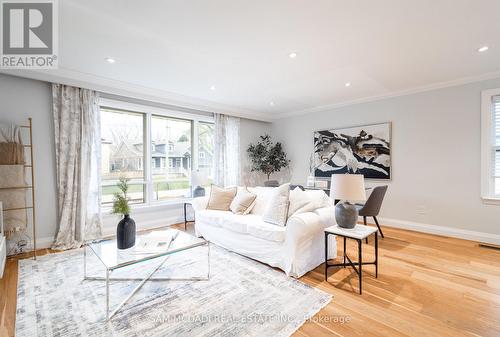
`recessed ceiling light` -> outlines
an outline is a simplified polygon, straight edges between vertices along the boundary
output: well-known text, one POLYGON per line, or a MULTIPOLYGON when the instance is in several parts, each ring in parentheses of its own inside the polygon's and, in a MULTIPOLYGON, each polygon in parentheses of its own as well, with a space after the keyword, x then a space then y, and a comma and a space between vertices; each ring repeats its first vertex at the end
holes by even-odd
POLYGON ((476 51, 480 52, 484 52, 488 50, 490 48, 487 46, 483 46, 481 47, 476 51))
POLYGON ((275 106, 275 104, 272 100, 269 104, 271 105, 269 106, 275 106))
POLYGON ((115 59, 108 57, 104 59, 107 60, 105 61, 111 64, 115 63, 116 61, 115 59))
POLYGON ((345 82, 345 87, 350 87, 351 85, 350 81, 349 83, 348 81, 346 84, 345 82))
POLYGON ((210 90, 214 91, 216 88, 216 87, 212 85, 210 88, 210 90))
POLYGON ((291 57, 292 59, 297 57, 297 53, 293 52, 292 51, 289 55, 290 59, 291 57))

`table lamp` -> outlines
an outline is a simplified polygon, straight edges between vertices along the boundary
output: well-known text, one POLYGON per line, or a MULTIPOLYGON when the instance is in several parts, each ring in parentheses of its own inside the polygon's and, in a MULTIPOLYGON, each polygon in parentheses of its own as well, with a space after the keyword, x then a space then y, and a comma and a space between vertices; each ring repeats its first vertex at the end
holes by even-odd
POLYGON ((202 186, 207 184, 208 182, 208 178, 206 174, 198 170, 195 170, 191 171, 191 188, 195 188, 194 189, 191 196, 196 197, 204 196, 205 194, 205 190, 202 186))
POLYGON ((360 174, 333 174, 331 178, 330 198, 334 199, 341 200, 335 207, 336 222, 341 227, 351 229, 355 227, 358 216, 358 211, 355 205, 349 202, 365 201, 366 197, 364 183, 364 176, 360 174))

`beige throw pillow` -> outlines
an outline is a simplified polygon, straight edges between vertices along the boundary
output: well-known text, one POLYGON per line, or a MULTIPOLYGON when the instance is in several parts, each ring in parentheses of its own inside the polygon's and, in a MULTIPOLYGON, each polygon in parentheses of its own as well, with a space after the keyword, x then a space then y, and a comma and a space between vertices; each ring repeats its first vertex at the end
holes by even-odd
POLYGON ((222 188, 212 184, 210 195, 207 206, 207 209, 212 210, 217 210, 228 211, 233 200, 237 192, 237 187, 226 188, 222 188))
POLYGON ((288 183, 273 189, 270 195, 268 202, 267 208, 262 217, 263 221, 280 226, 285 226, 287 221, 289 202, 290 184, 288 183))
POLYGON ((240 188, 237 193, 230 205, 230 209, 233 213, 238 214, 248 214, 254 205, 255 200, 257 196, 256 194, 252 193, 246 188, 240 188))

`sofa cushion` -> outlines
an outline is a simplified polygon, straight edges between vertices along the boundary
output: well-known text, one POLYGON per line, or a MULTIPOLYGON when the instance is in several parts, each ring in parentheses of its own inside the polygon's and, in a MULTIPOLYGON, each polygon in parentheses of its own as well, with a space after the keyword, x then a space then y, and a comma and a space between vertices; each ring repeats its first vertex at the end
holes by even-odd
POLYGON ((248 232, 247 228, 249 224, 255 222, 262 221, 260 216, 250 214, 246 215, 241 215, 230 213, 228 214, 223 222, 221 222, 221 227, 235 232, 247 234, 248 232))
POLYGON ((269 241, 280 242, 284 242, 286 235, 286 227, 282 226, 278 226, 259 220, 261 221, 257 221, 247 224, 247 233, 255 237, 269 241))
POLYGON ((212 184, 210 195, 207 206, 207 209, 216 210, 228 211, 230 209, 230 205, 236 195, 237 191, 237 187, 226 188, 222 188, 212 184))
POLYGON ((228 217, 232 215, 232 213, 228 211, 212 210, 207 210, 209 209, 205 210, 201 210, 196 212, 196 220, 199 220, 204 222, 205 224, 216 227, 221 227, 223 222, 227 221, 228 217))

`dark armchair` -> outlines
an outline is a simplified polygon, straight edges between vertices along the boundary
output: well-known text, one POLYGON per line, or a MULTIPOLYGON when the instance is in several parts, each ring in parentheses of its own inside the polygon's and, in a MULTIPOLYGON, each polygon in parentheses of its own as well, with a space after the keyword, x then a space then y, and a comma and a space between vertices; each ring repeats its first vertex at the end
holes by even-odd
POLYGON ((363 217, 364 225, 367 225, 367 217, 373 217, 374 220, 383 239, 384 236, 377 219, 379 213, 383 202, 384 197, 389 186, 385 185, 383 186, 379 186, 375 187, 364 205, 356 205, 358 209, 359 215, 363 217))

